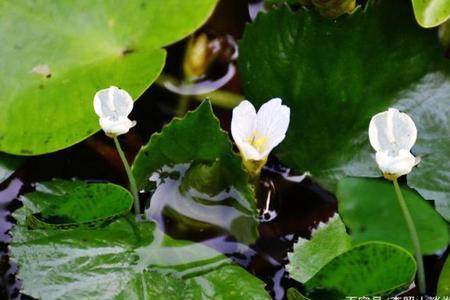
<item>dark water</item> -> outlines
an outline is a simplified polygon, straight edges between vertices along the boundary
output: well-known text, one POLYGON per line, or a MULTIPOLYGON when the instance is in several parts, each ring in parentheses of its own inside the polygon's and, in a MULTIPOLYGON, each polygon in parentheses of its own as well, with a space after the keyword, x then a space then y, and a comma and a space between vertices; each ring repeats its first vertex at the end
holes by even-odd
MULTIPOLYGON (((307 179, 299 183, 293 182, 286 178, 289 172, 272 157, 262 175, 258 207, 267 213, 262 216, 263 220, 258 227, 259 239, 244 252, 237 252, 238 245, 232 237, 207 231, 181 229, 177 221, 168 217, 159 220, 164 226, 166 233, 175 238, 196 241, 212 247, 225 254, 252 273, 267 283, 267 287, 274 299, 283 299, 286 288, 293 286, 301 288, 297 283, 289 278, 286 272, 287 254, 299 236, 309 238, 311 230, 321 221, 325 221, 336 212, 336 201, 334 196, 323 190, 319 186, 307 179)), ((8 232, 15 223, 10 213, 20 206, 19 195, 33 190, 36 182, 58 178, 109 181, 126 186, 127 182, 123 167, 110 139, 99 133, 79 144, 55 153, 31 158, 8 180, 0 185, 0 299, 25 299, 30 298, 19 293, 21 282, 16 276, 17 266, 8 258, 8 248, 11 238, 8 232)), ((130 161, 152 133, 158 131, 179 111, 177 95, 154 85, 140 98, 130 118, 139 121, 129 134, 121 137, 121 142, 130 161)), ((248 2, 237 0, 222 1, 210 21, 199 31, 205 32, 212 38, 239 40, 246 22, 250 21, 248 2)), ((233 42, 223 44, 222 57, 210 70, 207 77, 201 83, 216 82, 225 76, 230 65, 234 66, 233 53, 228 49, 233 49, 233 42)), ((447 253, 425 258, 429 293, 433 294, 436 288, 437 279, 447 253)), ((168 63, 164 72, 179 78, 185 42, 184 41, 169 47, 168 63)), ((239 94, 243 93, 239 81, 239 75, 236 71, 232 76, 221 83, 222 88, 239 94)), ((216 107, 215 112, 221 121, 222 128, 229 130, 230 112, 216 107)), ((187 108, 194 108, 199 102, 195 100, 187 101, 187 108)), ((250 6, 252 13, 261 8, 257 1, 250 6)), ((416 290, 412 289, 406 294, 415 296, 416 290)), ((145 202, 150 195, 143 194, 141 199, 145 202)))

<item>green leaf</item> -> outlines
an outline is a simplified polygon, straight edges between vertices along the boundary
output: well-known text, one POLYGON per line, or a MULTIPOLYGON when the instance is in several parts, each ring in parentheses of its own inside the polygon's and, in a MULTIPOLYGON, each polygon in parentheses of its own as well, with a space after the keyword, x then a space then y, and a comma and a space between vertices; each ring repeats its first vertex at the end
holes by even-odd
POLYGON ((0 87, 2 91, 0 106, 0 150, 13 154, 32 155, 55 151, 79 142, 99 129, 98 119, 94 112, 92 104, 94 94, 99 89, 115 85, 127 90, 134 99, 138 98, 158 76, 165 62, 165 51, 161 48, 186 36, 200 26, 210 16, 217 0, 183 1, 179 0, 151 1, 140 0, 120 1, 85 0, 77 1, 60 1, 44 0, 37 4, 30 0, 9 1, 1 0, 0 5, 0 33, 4 46, 0 48, 0 63, 2 70, 0 77, 0 87))
POLYGON ((125 299, 179 299, 180 294, 185 299, 270 299, 264 288, 264 283, 241 268, 232 264, 229 259, 212 249, 203 245, 185 241, 173 240, 155 228, 153 223, 144 222, 136 223, 135 217, 121 218, 103 228, 90 229, 80 228, 64 230, 58 229, 27 229, 25 218, 40 205, 42 210, 45 206, 31 200, 23 202, 25 206, 14 213, 18 223, 12 230, 13 240, 11 247, 12 258, 19 263, 19 276, 23 281, 23 292, 36 298, 47 299, 94 299, 98 300, 125 299))
POLYGON ((323 268, 310 280, 305 285, 306 293, 309 298, 314 299, 328 299, 326 300, 343 299, 348 295, 355 296, 371 296, 375 295, 379 296, 388 295, 398 292, 410 285, 414 278, 416 270, 416 264, 413 256, 400 247, 386 243, 380 242, 369 242, 357 246, 337 257, 323 268))
POLYGON ((181 119, 177 118, 173 119, 160 133, 153 134, 150 140, 139 152, 136 157, 132 167, 135 178, 139 187, 143 188, 152 174, 164 166, 186 163, 197 162, 212 163, 219 159, 228 161, 225 165, 236 170, 236 174, 232 174, 237 178, 236 182, 240 182, 240 186, 246 186, 247 176, 242 170, 240 158, 232 150, 232 146, 225 131, 222 131, 218 120, 214 115, 211 105, 209 101, 205 101, 194 111, 188 112, 185 117, 181 119))
POLYGON ((438 283, 437 292, 437 296, 449 296, 450 294, 450 256, 448 256, 440 274, 438 283))
POLYGON ((450 15, 450 0, 412 0, 414 10, 414 14, 418 23, 423 27, 428 28, 437 26, 449 19, 450 15))
MULTIPOLYGON (((350 230, 353 242, 357 243, 375 240, 389 242, 403 247, 413 253, 414 249, 400 206, 396 197, 393 184, 385 180, 362 178, 346 178, 339 181, 337 195, 340 215, 350 230)), ((405 187, 401 187, 402 192, 416 226, 423 254, 433 254, 447 246, 449 242, 449 234, 446 222, 437 214, 429 203, 420 197, 417 193, 405 187)))
POLYGON ((0 183, 1 183, 10 177, 16 170, 18 168, 23 164, 24 158, 22 157, 9 155, 4 153, 0 153, 0 183))
POLYGON ((350 237, 347 233, 344 224, 337 213, 326 223, 319 223, 318 227, 312 232, 310 240, 299 238, 298 242, 294 245, 293 252, 288 254, 289 262, 287 269, 292 278, 302 283, 306 282, 314 276, 323 267, 336 257, 351 248, 351 242, 350 237))
POLYGON ((437 205, 447 209, 446 219, 450 220, 450 194, 446 183, 450 181, 448 137, 450 133, 448 96, 450 92, 449 62, 444 58, 434 31, 426 31, 417 26, 410 9, 401 1, 372 1, 365 11, 359 9, 350 16, 344 16, 335 20, 327 20, 310 11, 304 10, 293 12, 286 7, 266 14, 259 14, 255 22, 247 26, 240 48, 239 62, 247 97, 257 104, 261 104, 271 98, 280 97, 291 109, 291 122, 285 141, 277 149, 277 155, 283 163, 298 170, 309 170, 315 179, 328 189, 334 190, 338 180, 345 176, 380 176, 371 153, 367 135, 368 126, 371 116, 390 107, 396 107, 411 115, 419 129, 417 145, 413 149, 414 153, 423 157, 423 161, 411 174, 410 185, 415 188, 427 199, 437 201, 437 205))
MULTIPOLYGON (((420 164, 415 168, 407 176, 408 185, 412 187, 416 190, 427 200, 434 200, 436 210, 450 223, 450 180, 450 144, 447 139, 450 135, 450 107, 448 98, 450 94, 450 86, 448 82, 442 78, 429 84, 435 87, 439 91, 429 91, 434 95, 428 94, 423 95, 425 99, 421 104, 417 103, 412 111, 412 116, 416 122, 418 133, 418 139, 413 149, 414 153, 422 157, 420 164), (447 86, 444 90, 439 87, 447 86)), ((403 107, 414 106, 414 104, 407 104, 403 107)))
POLYGON ((231 144, 226 133, 220 129, 220 125, 213 113, 209 102, 204 102, 194 111, 189 113, 182 119, 175 119, 164 128, 162 132, 153 135, 147 145, 143 147, 137 156, 133 165, 133 172, 140 188, 145 188, 148 184, 150 179, 158 185, 152 195, 149 208, 146 212, 151 219, 158 220, 167 215, 176 219, 177 223, 185 224, 189 227, 210 228, 228 231, 241 242, 247 244, 253 243, 257 236, 256 202, 246 174, 242 167, 241 159, 232 150, 231 144))
POLYGON ((93 183, 89 184, 83 181, 54 180, 54 181, 39 183, 36 188, 36 192, 27 193, 22 197, 22 201, 33 203, 33 214, 29 215, 27 219, 27 224, 32 228, 66 228, 83 226, 90 227, 100 226, 128 213, 133 203, 133 199, 130 193, 125 189, 117 185, 109 183, 93 183))

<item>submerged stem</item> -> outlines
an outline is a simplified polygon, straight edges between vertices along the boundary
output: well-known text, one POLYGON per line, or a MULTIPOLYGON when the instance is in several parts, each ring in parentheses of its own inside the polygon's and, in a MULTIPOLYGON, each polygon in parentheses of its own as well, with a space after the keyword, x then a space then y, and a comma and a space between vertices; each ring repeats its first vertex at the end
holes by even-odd
POLYGON ((393 182, 396 194, 398 200, 401 208, 409 231, 410 237, 413 243, 415 251, 415 255, 417 263, 418 281, 419 290, 421 294, 425 294, 426 290, 426 285, 423 261, 419 239, 415 225, 402 193, 398 183, 397 178, 393 178, 393 182))
POLYGON ((114 139, 115 145, 123 164, 127 174, 127 176, 129 180, 129 187, 134 199, 134 208, 136 216, 136 218, 138 218, 140 214, 140 208, 139 197, 136 182, 131 170, 130 166, 127 160, 118 140, 115 136, 114 139))

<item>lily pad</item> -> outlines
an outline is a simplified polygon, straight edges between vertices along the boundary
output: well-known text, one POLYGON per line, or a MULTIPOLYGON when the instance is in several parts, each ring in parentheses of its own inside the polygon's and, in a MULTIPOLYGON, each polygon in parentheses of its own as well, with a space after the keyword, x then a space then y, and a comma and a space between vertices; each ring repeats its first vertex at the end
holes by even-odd
POLYGON ((133 202, 132 195, 125 189, 117 185, 109 183, 93 183, 89 184, 83 181, 54 180, 37 184, 35 192, 28 193, 22 196, 22 201, 33 202, 33 213, 27 217, 27 224, 32 228, 66 228, 83 226, 88 227, 94 227, 103 225, 115 219, 128 213, 132 206, 133 202))
POLYGON ((450 18, 450 0, 412 0, 414 10, 414 14, 418 23, 423 27, 428 28, 437 26, 443 23, 450 18))
POLYGON ((323 267, 336 257, 351 248, 351 242, 350 237, 347 233, 344 225, 338 214, 335 214, 327 223, 320 223, 316 229, 314 229, 309 240, 300 238, 293 248, 292 252, 288 253, 289 261, 287 268, 291 277, 299 282, 304 283, 313 277, 323 267))
POLYGON ((171 239, 160 231, 150 222, 136 222, 134 217, 120 218, 103 228, 88 229, 84 228, 77 228, 65 230, 49 228, 43 229, 29 229, 26 224, 26 217, 40 205, 31 199, 25 198, 24 206, 14 214, 19 223, 12 229, 13 241, 11 247, 12 258, 19 263, 19 276, 23 281, 23 292, 36 298, 49 299, 94 299, 98 300, 123 299, 179 299, 180 294, 185 299, 271 299, 264 289, 264 283, 241 268, 231 263, 229 259, 212 249, 201 244, 171 239))
POLYGON ((275 152, 283 163, 300 171, 308 170, 316 180, 329 190, 334 191, 338 180, 345 176, 379 176, 367 136, 368 126, 371 116, 390 107, 395 107, 411 115, 419 129, 417 145, 412 149, 416 155, 423 156, 423 161, 411 174, 410 186, 417 189, 427 200, 435 200, 438 206, 446 208, 445 217, 450 220, 450 194, 446 183, 450 181, 449 164, 450 149, 447 142, 450 131, 447 121, 450 115, 450 107, 448 97, 450 93, 450 63, 444 57, 435 32, 418 27, 409 6, 403 1, 371 1, 365 10, 359 9, 350 15, 333 20, 328 20, 311 11, 301 9, 295 13, 286 7, 259 14, 255 22, 247 26, 244 36, 241 42, 239 63, 247 97, 256 104, 260 104, 274 97, 280 97, 291 109, 291 123, 285 140, 275 152))
POLYGON ((212 12, 217 0, 182 1, 178 0, 156 1, 131 0, 127 1, 101 1, 97 0, 65 1, 40 1, 20 0, 16 1, 1 1, 0 6, 0 33, 4 45, 0 50, 2 70, 0 77, 0 87, 2 91, 0 106, 0 150, 11 154, 34 155, 55 151, 79 142, 99 129, 98 120, 93 110, 92 99, 97 90, 115 85, 127 90, 134 99, 138 98, 158 76, 165 62, 165 51, 161 48, 186 36, 200 26, 212 12))
POLYGON ((333 300, 344 299, 347 295, 358 296, 385 296, 393 294, 407 288, 414 279, 416 270, 416 264, 412 255, 402 248, 391 244, 380 242, 368 242, 354 247, 350 250, 337 257, 324 267, 310 280, 305 285, 305 291, 307 296, 312 299, 322 299, 333 300))
POLYGON ((188 227, 216 228, 230 233, 244 244, 250 244, 257 238, 256 202, 246 174, 242 167, 241 159, 233 152, 231 144, 226 133, 220 129, 220 125, 213 113, 210 103, 205 101, 194 111, 189 113, 182 119, 175 119, 159 133, 153 135, 147 145, 140 150, 133 164, 133 172, 140 188, 147 188, 151 182, 156 183, 156 188, 152 190, 152 196, 149 207, 146 211, 147 216, 157 222, 160 226, 164 226, 163 218, 169 216, 175 219, 177 223, 190 225, 188 227))
POLYGON ((23 162, 24 158, 22 157, 10 155, 4 153, 0 153, 0 183, 1 183, 10 177, 23 162))
MULTIPOLYGON (((337 193, 339 209, 342 218, 350 230, 352 239, 354 243, 369 241, 383 241, 399 245, 413 253, 414 249, 403 215, 394 190, 393 184, 385 180, 362 178, 344 178, 339 183, 337 193)), ((416 226, 423 254, 434 254, 448 245, 449 241, 449 234, 447 224, 435 211, 432 206, 415 192, 402 186, 402 192, 416 226)))
POLYGON ((450 294, 450 256, 448 256, 440 274, 438 283, 437 292, 437 296, 449 296, 450 294))

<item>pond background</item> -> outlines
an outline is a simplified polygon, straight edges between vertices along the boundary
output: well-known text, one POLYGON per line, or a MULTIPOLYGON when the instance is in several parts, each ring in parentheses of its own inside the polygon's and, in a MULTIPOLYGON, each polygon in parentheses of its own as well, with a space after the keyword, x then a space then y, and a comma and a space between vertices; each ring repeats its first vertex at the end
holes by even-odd
MULTIPOLYGON (((274 299, 283 299, 287 288, 293 286, 300 287, 294 280, 290 280, 286 272, 287 254, 298 237, 309 238, 311 229, 315 228, 321 221, 325 221, 336 212, 336 198, 308 179, 298 183, 288 180, 289 171, 272 157, 261 175, 262 188, 258 196, 258 207, 264 207, 270 198, 270 209, 276 216, 272 221, 262 223, 258 226, 259 238, 244 254, 235 252, 239 246, 232 238, 214 230, 206 230, 184 226, 171 217, 162 218, 167 235, 177 239, 185 239, 203 243, 223 253, 267 283, 267 288, 274 299)), ((0 299, 29 299, 19 293, 21 282, 16 276, 18 266, 8 258, 8 245, 12 239, 8 232, 15 222, 10 213, 21 206, 17 197, 33 190, 36 182, 57 178, 70 179, 74 178, 91 181, 107 181, 127 186, 127 179, 122 164, 111 140, 100 132, 88 139, 72 147, 51 154, 32 157, 10 178, 0 185, 0 299)), ((232 41, 239 41, 245 26, 262 6, 261 2, 247 2, 238 0, 222 0, 211 18, 197 33, 206 33, 208 37, 222 39, 220 54, 201 85, 208 85, 208 80, 214 81, 224 77, 230 64, 236 64, 231 59, 234 50, 232 41)), ((179 96, 154 84, 139 98, 129 119, 137 120, 137 126, 131 129, 130 133, 121 137, 121 142, 130 162, 153 132, 157 132, 179 112, 179 96)), ((167 63, 163 73, 181 78, 184 53, 188 38, 167 48, 168 52, 167 63)), ((425 257, 427 284, 430 294, 435 291, 438 276, 449 250, 444 254, 425 257)), ((243 95, 237 65, 233 77, 220 89, 243 95)), ((219 118, 223 129, 229 131, 231 111, 214 107, 214 112, 219 118)), ((195 108, 200 102, 194 99, 190 99, 187 106, 189 110, 195 108)), ((148 204, 150 194, 141 194, 142 204, 148 204)), ((406 294, 415 295, 416 291, 412 289, 406 294)))

